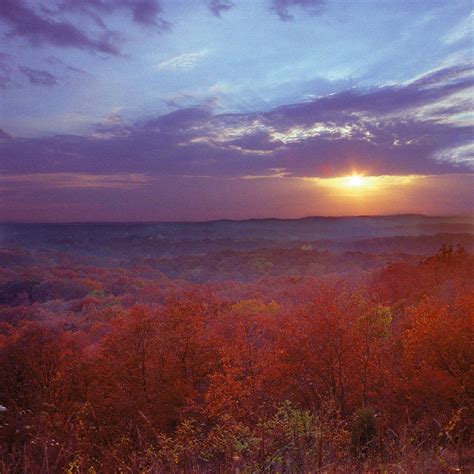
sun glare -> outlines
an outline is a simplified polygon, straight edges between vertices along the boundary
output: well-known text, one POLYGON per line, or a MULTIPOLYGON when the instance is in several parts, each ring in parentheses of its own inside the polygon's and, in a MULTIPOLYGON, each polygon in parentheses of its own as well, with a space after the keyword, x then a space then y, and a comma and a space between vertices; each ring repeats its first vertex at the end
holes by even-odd
POLYGON ((400 186, 406 186, 412 184, 416 178, 412 175, 402 176, 367 176, 362 174, 352 173, 354 174, 339 177, 329 178, 311 178, 312 181, 325 188, 332 189, 337 192, 338 196, 354 197, 358 198, 372 196, 377 193, 393 191, 400 188, 400 186))
POLYGON ((347 185, 351 187, 359 187, 363 185, 364 184, 364 180, 362 176, 354 174, 354 175, 348 177, 347 181, 347 185))

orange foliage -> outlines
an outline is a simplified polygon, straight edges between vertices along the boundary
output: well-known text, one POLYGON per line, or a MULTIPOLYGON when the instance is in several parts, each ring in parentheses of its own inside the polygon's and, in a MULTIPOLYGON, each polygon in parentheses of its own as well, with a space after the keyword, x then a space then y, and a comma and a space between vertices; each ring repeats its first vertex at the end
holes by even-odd
POLYGON ((320 470, 325 462, 360 462, 377 452, 379 461, 407 450, 402 438, 436 448, 439 456, 447 442, 457 442, 458 455, 472 436, 469 420, 474 416, 474 324, 473 255, 444 247, 438 254, 421 262, 392 263, 359 285, 335 279, 323 284, 299 277, 267 278, 251 284, 230 283, 195 285, 158 276, 156 280, 140 273, 151 268, 114 271, 90 269, 91 276, 62 267, 52 272, 77 283, 56 285, 51 273, 39 280, 31 269, 11 284, 5 282, 0 333, 0 403, 8 408, 0 414, 1 463, 14 470, 28 470, 38 458, 55 472, 94 472, 110 472, 133 465, 133 472, 226 471, 241 469, 282 471, 291 460, 299 470, 320 470), (358 422, 358 438, 372 444, 351 452, 349 429, 358 422))

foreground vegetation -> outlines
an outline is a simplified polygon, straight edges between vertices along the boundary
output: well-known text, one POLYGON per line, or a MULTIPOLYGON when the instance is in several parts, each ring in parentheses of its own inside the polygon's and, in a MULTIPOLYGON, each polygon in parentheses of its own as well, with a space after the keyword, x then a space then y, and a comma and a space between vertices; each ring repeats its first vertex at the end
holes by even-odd
POLYGON ((277 276, 244 282, 195 283, 169 279, 145 265, 126 269, 67 264, 67 259, 38 267, 15 262, 1 269, 0 402, 8 410, 0 413, 0 471, 5 472, 82 472, 472 472, 474 461, 472 447, 473 383, 474 256, 460 248, 445 247, 434 256, 422 259, 411 257, 365 273, 363 278, 277 276))

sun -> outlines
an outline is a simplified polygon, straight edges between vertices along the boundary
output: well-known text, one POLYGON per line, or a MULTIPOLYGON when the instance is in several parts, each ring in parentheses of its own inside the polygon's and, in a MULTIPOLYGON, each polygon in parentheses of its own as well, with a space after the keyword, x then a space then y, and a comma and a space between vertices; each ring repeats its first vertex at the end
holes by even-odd
POLYGON ((346 178, 346 185, 350 187, 360 187, 364 185, 364 180, 363 176, 356 174, 354 174, 346 178))

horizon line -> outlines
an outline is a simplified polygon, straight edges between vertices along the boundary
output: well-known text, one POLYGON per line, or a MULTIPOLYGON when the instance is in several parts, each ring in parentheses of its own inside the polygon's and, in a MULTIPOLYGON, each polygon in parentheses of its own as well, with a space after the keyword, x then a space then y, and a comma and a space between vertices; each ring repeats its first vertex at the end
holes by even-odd
POLYGON ((17 220, 0 220, 0 225, 102 225, 141 225, 164 224, 199 224, 223 222, 275 221, 299 221, 309 219, 344 219, 367 218, 382 218, 405 217, 440 218, 474 218, 474 213, 448 214, 433 214, 411 213, 401 213, 397 214, 372 214, 350 215, 310 215, 301 217, 287 218, 272 217, 230 218, 222 218, 203 220, 127 220, 120 221, 94 220, 64 221, 39 221, 17 220))

